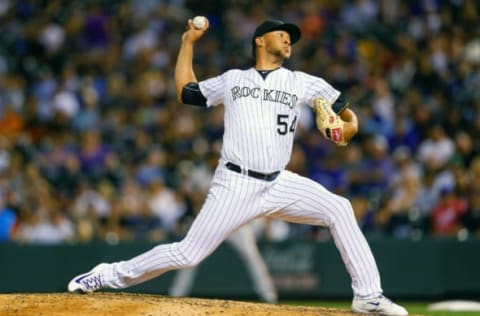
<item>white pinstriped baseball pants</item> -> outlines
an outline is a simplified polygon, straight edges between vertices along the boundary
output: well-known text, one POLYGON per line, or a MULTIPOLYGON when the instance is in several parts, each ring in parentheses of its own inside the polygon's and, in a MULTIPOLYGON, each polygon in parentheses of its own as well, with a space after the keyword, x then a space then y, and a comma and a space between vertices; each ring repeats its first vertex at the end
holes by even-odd
POLYGON ((352 280, 352 289, 356 298, 370 298, 378 295, 382 292, 379 273, 374 258, 367 242, 357 224, 350 202, 346 199, 330 192, 317 182, 288 171, 282 171, 275 181, 269 182, 252 178, 246 175, 231 171, 220 165, 216 171, 206 201, 183 241, 157 246, 129 260, 113 263, 110 271, 104 275, 104 280, 110 288, 125 288, 156 277, 170 270, 193 267, 208 256, 233 232, 243 225, 260 216, 268 216, 295 223, 325 226, 329 228, 334 240, 352 280))

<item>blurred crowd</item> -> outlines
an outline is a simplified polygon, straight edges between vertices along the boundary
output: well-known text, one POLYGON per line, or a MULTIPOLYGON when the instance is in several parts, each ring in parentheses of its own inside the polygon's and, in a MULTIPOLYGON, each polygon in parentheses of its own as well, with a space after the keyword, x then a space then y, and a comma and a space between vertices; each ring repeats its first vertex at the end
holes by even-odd
MULTIPOLYGON (((326 141, 316 129, 311 111, 306 107, 297 129, 297 137, 289 169, 309 177, 351 200, 362 230, 369 236, 418 239, 427 235, 454 237, 463 240, 480 236, 480 11, 480 2, 471 0, 350 0, 338 1, 316 0, 233 0, 211 1, 167 0, 74 1, 46 0, 0 0, 0 241, 52 244, 68 242, 77 243, 103 240, 112 243, 135 240, 159 241, 183 235, 202 204, 221 149, 223 126, 223 108, 203 109, 181 105, 176 101, 173 78, 176 56, 187 19, 197 15, 206 15, 210 21, 210 31, 195 45, 195 70, 199 80, 217 75, 227 69, 252 66, 251 36, 256 26, 267 18, 276 18, 299 24, 303 33, 302 40, 293 47, 293 56, 286 66, 322 77, 343 93, 359 116, 360 132, 347 147, 337 147, 326 141)), ((268 240, 295 238, 314 240, 329 238, 325 229, 266 220, 254 223, 258 237, 268 240)))

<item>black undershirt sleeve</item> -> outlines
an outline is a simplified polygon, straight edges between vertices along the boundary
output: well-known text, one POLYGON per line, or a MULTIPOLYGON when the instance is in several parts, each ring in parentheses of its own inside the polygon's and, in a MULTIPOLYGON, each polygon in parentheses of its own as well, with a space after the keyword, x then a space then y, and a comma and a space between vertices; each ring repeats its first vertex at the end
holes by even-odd
POLYGON ((343 110, 349 106, 349 102, 346 101, 342 98, 340 97, 333 103, 332 107, 333 111, 337 114, 340 114, 343 110))
POLYGON ((192 82, 190 82, 185 85, 182 90, 182 102, 185 104, 198 106, 207 107, 207 101, 200 89, 198 83, 192 82))

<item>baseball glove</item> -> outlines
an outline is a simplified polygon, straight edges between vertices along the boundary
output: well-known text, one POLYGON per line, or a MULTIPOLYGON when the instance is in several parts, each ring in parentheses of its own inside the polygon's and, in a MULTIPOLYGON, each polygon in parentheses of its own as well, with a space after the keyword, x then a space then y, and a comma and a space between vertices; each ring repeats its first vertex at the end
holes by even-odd
POLYGON ((344 138, 343 130, 344 122, 340 117, 340 116, 336 114, 332 108, 332 103, 322 97, 317 97, 313 102, 313 108, 316 114, 316 125, 319 130, 325 137, 333 142, 338 145, 343 146, 348 145, 344 138))

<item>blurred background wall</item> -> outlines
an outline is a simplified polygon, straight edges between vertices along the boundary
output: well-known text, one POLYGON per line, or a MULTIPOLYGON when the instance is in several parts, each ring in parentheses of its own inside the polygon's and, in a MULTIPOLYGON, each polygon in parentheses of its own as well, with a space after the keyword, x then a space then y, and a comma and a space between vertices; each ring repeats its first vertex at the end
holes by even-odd
MULTIPOLYGON (((406 300, 477 299, 480 294, 480 277, 478 270, 480 259, 480 240, 475 240, 459 243, 454 240, 446 240, 425 238, 417 242, 393 239, 371 239, 370 244, 377 261, 382 278, 382 288, 389 296, 406 300)), ((10 245, 0 245, 0 264, 3 275, 0 285, 0 293, 35 292, 64 292, 70 279, 81 271, 87 271, 99 262, 109 262, 122 260, 140 253, 156 245, 143 242, 125 243, 113 246, 102 243, 91 243, 83 245, 56 245, 48 246, 26 245, 22 246, 10 245)), ((289 300, 350 299, 352 294, 349 276, 333 243, 329 241, 322 242, 290 240, 282 242, 260 242, 259 245, 281 300, 289 300)), ((228 243, 224 243, 199 266, 189 296, 234 299, 258 299, 254 283, 244 264, 244 260, 228 243)), ((150 281, 119 291, 126 292, 168 295, 173 284, 175 272, 170 272, 150 281)))

